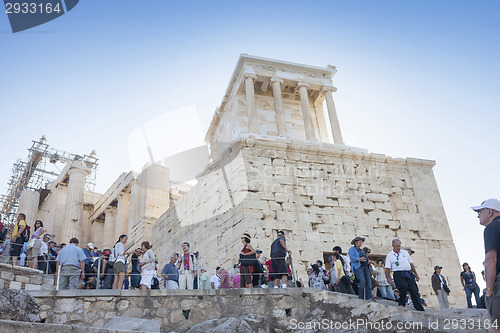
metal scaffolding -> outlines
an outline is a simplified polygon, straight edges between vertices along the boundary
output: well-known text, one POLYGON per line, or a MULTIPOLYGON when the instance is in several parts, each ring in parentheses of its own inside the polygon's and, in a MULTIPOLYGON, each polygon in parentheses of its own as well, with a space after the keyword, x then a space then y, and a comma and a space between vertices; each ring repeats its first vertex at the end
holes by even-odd
POLYGON ((32 146, 28 149, 29 153, 26 161, 18 159, 14 164, 12 170, 12 175, 8 183, 7 193, 0 196, 0 203, 2 218, 2 222, 7 224, 15 222, 20 197, 23 190, 28 189, 41 192, 46 189, 50 183, 57 179, 64 164, 76 161, 82 161, 91 169, 91 173, 86 179, 86 190, 93 191, 95 187, 95 182, 98 163, 94 150, 88 155, 80 155, 74 154, 53 148, 46 144, 46 137, 43 135, 39 141, 32 141, 32 146))

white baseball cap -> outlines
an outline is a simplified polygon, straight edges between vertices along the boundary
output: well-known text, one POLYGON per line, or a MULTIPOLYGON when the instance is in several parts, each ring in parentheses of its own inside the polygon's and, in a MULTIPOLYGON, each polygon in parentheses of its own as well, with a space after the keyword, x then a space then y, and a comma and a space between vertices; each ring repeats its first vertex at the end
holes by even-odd
POLYGON ((88 243, 87 245, 90 249, 94 249, 94 244, 92 243, 88 243))
POLYGON ((489 208, 500 212, 500 201, 497 199, 488 199, 484 201, 483 201, 480 206, 475 206, 471 207, 471 209, 477 212, 478 211, 485 208, 489 208))

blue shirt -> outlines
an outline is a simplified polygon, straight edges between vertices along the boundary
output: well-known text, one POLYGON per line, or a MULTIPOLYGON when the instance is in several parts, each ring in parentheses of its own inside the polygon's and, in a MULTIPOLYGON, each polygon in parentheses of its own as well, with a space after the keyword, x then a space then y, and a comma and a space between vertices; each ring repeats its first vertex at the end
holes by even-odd
MULTIPOLYGON (((358 248, 354 246, 349 249, 348 254, 351 261, 351 266, 352 264, 353 269, 358 269, 361 265, 360 259, 361 257, 365 257, 367 259, 367 257, 365 253, 362 249, 358 249, 358 248)), ((368 263, 368 259, 367 261, 366 259, 365 263, 368 263)))
POLYGON ((178 282, 178 276, 179 278, 178 270, 175 266, 175 265, 170 262, 169 263, 165 265, 161 273, 162 274, 164 274, 168 276, 168 280, 170 280, 178 282))
POLYGON ((87 248, 84 248, 83 251, 87 258, 86 260, 85 258, 85 265, 90 266, 92 256, 91 255, 90 251, 87 250, 87 248))
POLYGON ((86 260, 87 258, 84 253, 83 250, 72 243, 61 249, 55 261, 59 261, 61 266, 62 267, 66 265, 71 265, 75 266, 79 268, 80 266, 80 262, 86 260))

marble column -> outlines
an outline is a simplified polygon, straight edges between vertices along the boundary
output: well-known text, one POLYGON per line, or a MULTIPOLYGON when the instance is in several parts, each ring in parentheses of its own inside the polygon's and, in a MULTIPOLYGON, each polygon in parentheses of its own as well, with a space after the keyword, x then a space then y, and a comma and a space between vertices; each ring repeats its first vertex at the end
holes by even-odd
POLYGON ((299 82, 297 86, 299 89, 301 104, 301 108, 303 116, 306 139, 309 141, 318 141, 315 134, 312 115, 307 89, 310 85, 300 82, 299 82))
POLYGON ((258 118, 256 108, 255 99, 254 82, 257 78, 257 76, 253 74, 246 74, 245 77, 246 101, 248 121, 248 133, 259 133, 258 122, 258 118))
POLYGON ((331 127, 332 134, 333 138, 335 144, 344 144, 341 131, 333 98, 333 94, 337 89, 332 86, 324 86, 321 91, 325 96, 331 127))
POLYGON ((128 230, 129 209, 130 201, 130 193, 122 192, 117 198, 118 203, 117 206, 117 213, 115 230, 115 234, 114 238, 118 241, 119 236, 123 234, 127 234, 128 230))
POLYGON ((110 206, 105 209, 104 231, 103 240, 103 248, 109 248, 111 249, 114 245, 118 238, 115 239, 116 218, 117 214, 117 210, 115 206, 110 206))
POLYGON ((138 204, 140 193, 140 189, 137 183, 137 180, 133 180, 130 184, 131 193, 130 194, 130 201, 129 210, 128 225, 127 234, 130 240, 133 236, 133 227, 140 219, 138 215, 139 206, 138 204))
POLYGON ((277 126, 278 136, 282 137, 286 137, 287 133, 284 108, 281 89, 281 85, 284 81, 276 76, 271 79, 273 90, 274 103, 275 111, 276 122, 277 126))
MULTIPOLYGON (((102 220, 96 220, 91 223, 91 233, 90 242, 91 242, 101 250, 105 249, 104 248, 104 224, 102 220)), ((81 244, 82 246, 86 244, 81 244)))
POLYGON ((37 218, 40 197, 40 193, 29 189, 26 189, 21 192, 17 213, 24 213, 26 216, 26 223, 31 226, 33 226, 37 218))
POLYGON ((78 168, 73 168, 68 171, 69 178, 67 198, 65 208, 62 233, 61 238, 61 242, 69 243, 69 240, 74 237, 78 238, 80 226, 83 216, 83 204, 85 185, 85 179, 89 172, 86 170, 78 168))

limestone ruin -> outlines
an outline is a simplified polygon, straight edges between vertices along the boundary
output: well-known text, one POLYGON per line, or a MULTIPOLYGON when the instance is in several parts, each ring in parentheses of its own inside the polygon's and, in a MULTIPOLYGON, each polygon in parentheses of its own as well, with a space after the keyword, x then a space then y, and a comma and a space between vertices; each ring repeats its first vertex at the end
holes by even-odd
POLYGON ((298 277, 306 280, 306 267, 318 259, 327 259, 334 245, 340 245, 346 253, 354 236, 364 236, 374 258, 385 256, 391 249, 391 240, 397 236, 405 246, 411 246, 416 252, 413 257, 421 278, 419 285, 422 294, 430 305, 438 305, 430 286, 432 267, 437 264, 444 265, 450 281, 450 305, 462 307, 464 302, 459 281, 460 265, 432 169, 435 161, 410 158, 394 158, 344 144, 333 97, 335 90, 332 80, 337 68, 330 66, 320 68, 245 55, 241 55, 220 106, 216 110, 206 136, 211 162, 197 178, 197 184, 190 188, 170 180, 168 168, 155 164, 148 165, 141 173, 123 173, 103 195, 85 190, 85 180, 91 170, 82 160, 68 163, 41 199, 39 192, 27 189, 23 191, 19 203, 19 212, 25 212, 31 222, 40 218, 61 243, 76 235, 82 245, 91 241, 100 248, 111 247, 122 232, 129 235, 128 249, 144 240, 152 241, 160 266, 166 263, 170 252, 180 252, 182 241, 189 241, 192 251, 199 251, 201 263, 211 269, 221 265, 229 268, 236 262, 241 249, 240 234, 250 232, 254 248, 261 248, 266 256, 278 230, 285 229, 298 277), (330 127, 334 144, 329 140, 330 127))
POLYGON ((435 263, 445 266, 451 285, 450 304, 456 306, 463 303, 459 281, 460 265, 432 169, 435 161, 410 158, 394 158, 345 145, 342 137, 332 94, 336 89, 332 83, 335 67, 320 68, 249 56, 241 55, 223 99, 212 120, 205 140, 209 145, 212 161, 198 177, 198 183, 192 188, 159 218, 153 229, 153 242, 157 255, 161 258, 178 249, 183 241, 190 241, 192 250, 200 252, 201 264, 211 267, 222 266, 229 267, 236 262, 241 248, 240 237, 243 232, 251 233, 253 246, 263 250, 266 256, 278 230, 285 229, 289 248, 293 251, 295 267, 299 277, 306 281, 306 267, 318 259, 327 259, 334 245, 340 245, 346 253, 354 236, 366 237, 365 245, 372 250, 372 258, 383 257, 391 250, 391 239, 401 238, 403 246, 411 246, 416 252, 413 257, 421 279, 419 283, 422 295, 431 304, 437 302, 431 294, 430 280, 435 263), (327 123, 331 128, 335 144, 328 141, 327 123), (322 107, 326 99, 327 113, 322 107))

